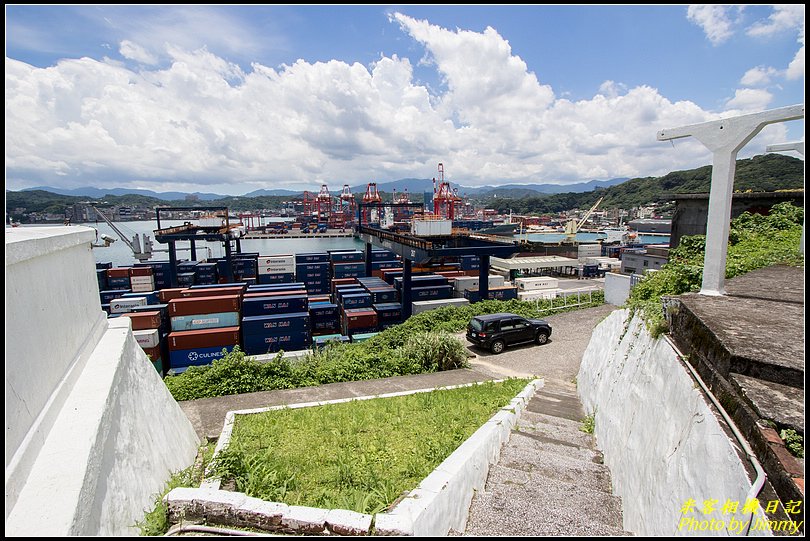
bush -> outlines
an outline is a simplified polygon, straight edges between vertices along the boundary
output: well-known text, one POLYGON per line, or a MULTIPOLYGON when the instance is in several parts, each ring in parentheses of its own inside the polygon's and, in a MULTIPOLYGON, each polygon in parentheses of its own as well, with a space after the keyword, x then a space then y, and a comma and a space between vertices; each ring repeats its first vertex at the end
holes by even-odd
MULTIPOLYGON (((466 346, 450 334, 464 330, 473 316, 503 312, 512 312, 528 318, 539 318, 551 308, 551 301, 489 300, 462 307, 445 307, 413 316, 401 324, 387 329, 365 342, 350 344, 331 343, 321 349, 314 349, 298 361, 289 361, 279 354, 270 362, 261 363, 245 355, 237 348, 215 361, 212 365, 191 367, 182 374, 165 378, 166 385, 176 400, 187 400, 243 393, 309 386, 346 381, 356 381, 453 369, 466 365, 466 346)), ((557 310, 555 313, 604 304, 604 292, 593 292, 591 304, 557 310)))
MULTIPOLYGON (((801 225, 803 221, 803 209, 788 203, 781 203, 774 206, 768 216, 744 213, 731 222, 725 278, 729 279, 756 269, 776 264, 803 265, 804 259, 800 251, 801 225)), ((701 286, 705 248, 705 235, 683 237, 678 247, 670 251, 669 262, 656 272, 647 274, 632 290, 626 306, 643 315, 649 329, 659 332, 665 328, 661 298, 699 290, 701 286)))

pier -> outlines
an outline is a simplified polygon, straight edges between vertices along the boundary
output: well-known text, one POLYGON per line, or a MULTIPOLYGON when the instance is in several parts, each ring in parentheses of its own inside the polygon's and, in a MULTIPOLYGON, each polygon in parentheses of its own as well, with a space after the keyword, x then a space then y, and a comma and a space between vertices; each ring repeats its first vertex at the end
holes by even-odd
POLYGON ((291 238, 295 239, 302 238, 350 238, 356 235, 353 230, 342 231, 333 229, 323 233, 314 233, 312 232, 304 233, 296 231, 289 231, 285 233, 278 233, 255 231, 250 231, 241 238, 246 239, 276 239, 291 238))

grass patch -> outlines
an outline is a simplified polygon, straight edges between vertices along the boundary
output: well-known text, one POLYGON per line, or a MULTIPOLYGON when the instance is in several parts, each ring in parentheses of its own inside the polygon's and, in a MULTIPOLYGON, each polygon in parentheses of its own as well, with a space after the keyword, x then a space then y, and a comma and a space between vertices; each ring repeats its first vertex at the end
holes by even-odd
POLYGON ((166 533, 169 527, 167 516, 167 508, 162 498, 176 487, 198 487, 203 480, 205 469, 213 455, 215 444, 206 444, 201 447, 194 465, 173 474, 167 482, 162 491, 155 495, 154 506, 151 511, 147 511, 143 519, 134 525, 140 530, 140 535, 147 536, 160 536, 166 533))
MULTIPOLYGON (((385 330, 365 342, 353 344, 330 344, 324 349, 314 351, 299 361, 290 361, 279 355, 269 362, 260 363, 235 350, 207 366, 193 366, 182 374, 165 378, 165 383, 176 400, 187 400, 244 393, 311 386, 337 382, 365 380, 454 369, 466 366, 466 345, 450 334, 464 330, 471 319, 478 315, 509 312, 530 318, 544 317, 551 307, 551 301, 501 301, 489 300, 462 307, 445 307, 413 316, 401 324, 385 330)), ((593 292, 592 303, 576 307, 554 308, 555 314, 604 304, 604 292, 593 292)))
POLYGON ((799 458, 804 458, 804 454, 803 437, 794 430, 792 429, 784 429, 780 432, 780 436, 790 453, 799 458))
POLYGON ((403 493, 411 490, 500 408, 508 404, 528 383, 528 379, 511 379, 503 382, 389 398, 368 400, 306 408, 276 410, 264 413, 238 416, 229 447, 216 458, 216 470, 224 481, 234 481, 236 490, 258 498, 295 505, 348 509, 363 513, 382 512, 403 493))
POLYGON ((582 419, 579 429, 581 431, 588 434, 593 434, 595 427, 595 414, 591 414, 582 419))

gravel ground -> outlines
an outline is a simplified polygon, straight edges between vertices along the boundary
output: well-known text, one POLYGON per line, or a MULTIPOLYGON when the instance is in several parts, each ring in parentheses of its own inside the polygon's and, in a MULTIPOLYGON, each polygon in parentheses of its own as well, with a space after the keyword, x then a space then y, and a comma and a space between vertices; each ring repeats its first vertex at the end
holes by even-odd
POLYGON ((509 347, 503 353, 496 355, 467 343, 463 332, 456 335, 468 345, 468 350, 476 356, 470 360, 471 368, 479 372, 484 372, 496 377, 524 377, 537 376, 569 383, 574 379, 578 372, 582 357, 589 341, 594 327, 616 308, 610 304, 597 307, 573 311, 544 318, 552 327, 552 334, 548 343, 540 346, 531 344, 509 347))

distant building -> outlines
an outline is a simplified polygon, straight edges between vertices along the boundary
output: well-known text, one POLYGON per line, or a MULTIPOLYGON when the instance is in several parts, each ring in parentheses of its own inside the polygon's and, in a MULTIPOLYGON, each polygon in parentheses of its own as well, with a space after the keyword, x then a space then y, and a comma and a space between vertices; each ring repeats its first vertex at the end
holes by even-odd
POLYGON ((651 233, 668 234, 671 232, 672 220, 652 219, 638 219, 632 221, 627 224, 630 228, 640 233, 651 233))
POLYGON ((622 253, 621 273, 626 274, 642 274, 649 270, 658 270, 668 261, 669 247, 665 245, 649 245, 644 248, 625 249, 622 253))

